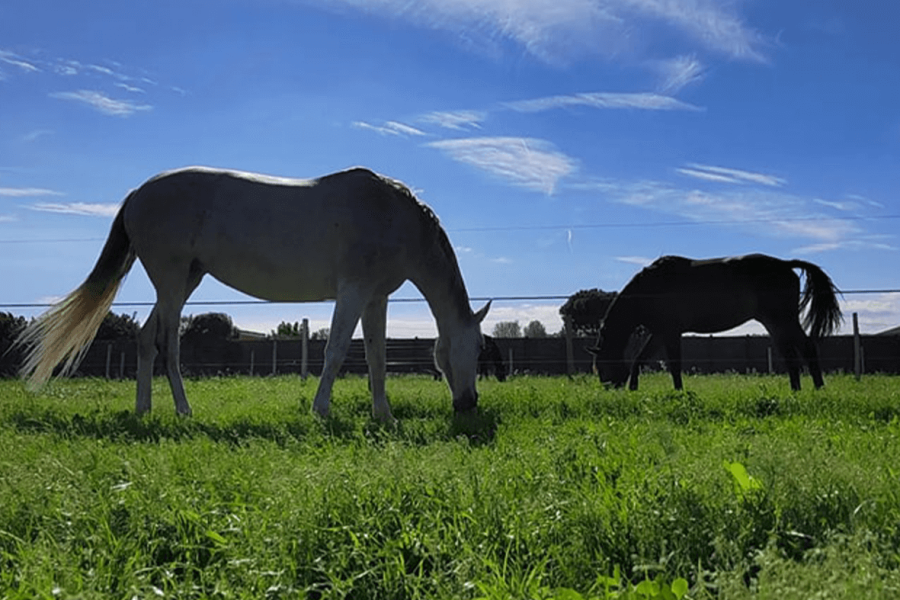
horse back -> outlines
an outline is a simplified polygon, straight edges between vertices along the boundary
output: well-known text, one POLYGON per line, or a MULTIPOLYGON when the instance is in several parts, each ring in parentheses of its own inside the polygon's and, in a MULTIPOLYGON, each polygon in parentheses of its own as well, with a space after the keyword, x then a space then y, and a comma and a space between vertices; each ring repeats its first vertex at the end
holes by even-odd
POLYGON ((424 238, 422 205, 401 185, 360 167, 315 179, 289 179, 232 171, 201 168, 189 168, 162 174, 148 181, 131 195, 123 209, 126 227, 139 258, 150 274, 180 265, 214 275, 219 280, 246 293, 266 299, 300 301, 334 298, 343 281, 371 281, 380 293, 389 293, 408 277, 408 260, 419 251, 424 238))

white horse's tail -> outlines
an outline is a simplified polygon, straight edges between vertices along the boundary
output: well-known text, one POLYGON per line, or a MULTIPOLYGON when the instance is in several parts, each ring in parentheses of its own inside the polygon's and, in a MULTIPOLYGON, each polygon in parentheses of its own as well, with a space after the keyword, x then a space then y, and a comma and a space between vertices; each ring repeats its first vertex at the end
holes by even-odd
POLYGON ((19 374, 26 379, 28 388, 32 390, 38 389, 48 381, 57 365, 63 363, 60 375, 67 375, 75 370, 84 356, 113 302, 122 280, 135 261, 135 253, 123 223, 123 209, 120 209, 112 225, 109 236, 93 269, 85 281, 65 298, 29 324, 14 343, 27 347, 25 361, 19 374))

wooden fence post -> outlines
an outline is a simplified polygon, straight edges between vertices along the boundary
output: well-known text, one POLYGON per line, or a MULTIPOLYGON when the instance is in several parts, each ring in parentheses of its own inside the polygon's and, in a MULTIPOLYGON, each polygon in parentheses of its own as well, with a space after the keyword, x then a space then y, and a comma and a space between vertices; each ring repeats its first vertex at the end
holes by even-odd
POLYGON ((308 360, 309 324, 308 318, 303 318, 301 328, 301 378, 305 380, 308 376, 308 360))
POLYGON ((277 375, 277 339, 273 338, 272 353, 272 376, 277 375))
POLYGON ((855 311, 852 315, 854 347, 854 372, 856 380, 860 380, 862 371, 861 341, 860 338, 858 322, 858 315, 855 311))
POLYGON ((564 325, 566 348, 567 372, 570 377, 574 374, 575 370, 573 343, 573 332, 572 319, 568 314, 563 317, 564 325))
POLYGON ((105 369, 105 378, 110 379, 111 356, 112 350, 112 343, 108 343, 107 346, 106 358, 105 369))

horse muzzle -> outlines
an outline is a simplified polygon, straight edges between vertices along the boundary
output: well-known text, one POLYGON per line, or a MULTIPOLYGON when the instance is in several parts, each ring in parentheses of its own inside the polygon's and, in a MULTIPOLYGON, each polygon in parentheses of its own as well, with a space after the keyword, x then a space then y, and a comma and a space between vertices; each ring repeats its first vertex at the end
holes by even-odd
POLYGON ((460 413, 469 412, 475 409, 477 406, 478 397, 477 392, 472 391, 470 392, 466 392, 453 400, 453 405, 455 413, 460 413))

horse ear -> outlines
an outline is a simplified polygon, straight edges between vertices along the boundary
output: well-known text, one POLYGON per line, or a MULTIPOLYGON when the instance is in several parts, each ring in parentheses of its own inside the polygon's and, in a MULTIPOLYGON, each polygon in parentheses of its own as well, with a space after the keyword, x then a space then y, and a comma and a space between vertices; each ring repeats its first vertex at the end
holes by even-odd
POLYGON ((481 323, 487 314, 489 309, 491 305, 492 300, 489 300, 481 309, 474 314, 476 322, 481 323))

